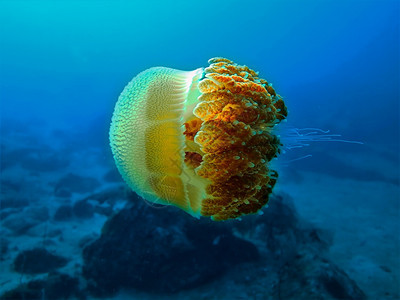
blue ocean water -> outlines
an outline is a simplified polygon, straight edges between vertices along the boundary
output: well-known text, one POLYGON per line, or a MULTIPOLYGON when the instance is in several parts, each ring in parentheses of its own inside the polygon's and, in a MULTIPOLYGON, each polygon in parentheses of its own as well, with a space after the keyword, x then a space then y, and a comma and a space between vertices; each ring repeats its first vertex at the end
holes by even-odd
MULTIPOLYGON (((191 70, 206 66, 209 58, 222 56, 261 72, 260 76, 267 79, 284 99, 289 111, 288 118, 279 133, 283 136, 288 135, 288 128, 315 128, 341 135, 338 139, 364 143, 316 142, 307 147, 293 150, 286 149, 276 162, 278 170, 282 175, 276 192, 287 194, 302 217, 335 234, 331 257, 370 299, 399 298, 400 255, 399 226, 400 174, 399 19, 399 2, 387 0, 294 1, 154 1, 21 1, 1 0, 0 5, 0 82, 1 136, 1 216, 2 260, 0 285, 2 293, 30 280, 15 267, 17 255, 48 240, 47 250, 56 254, 69 254, 82 264, 80 251, 62 244, 75 239, 75 231, 82 232, 89 241, 91 235, 98 237, 103 224, 112 214, 86 211, 90 204, 75 205, 95 193, 103 193, 104 181, 119 184, 109 147, 108 132, 113 110, 119 94, 132 77, 149 67, 164 66, 182 70, 191 70), (57 223, 54 217, 60 206, 75 208, 67 221, 57 223), (20 225, 16 220, 33 211, 32 222, 20 225), (380 288, 371 286, 372 278, 383 284, 380 288), (80 228, 79 213, 84 221, 80 228), (334 220, 332 213, 343 218, 334 220)), ((204 299, 221 299, 223 289, 211 284, 225 281, 218 276, 207 283, 216 290, 206 294, 195 284, 178 291, 181 298, 204 299)), ((132 291, 137 300, 170 295, 162 289, 156 296, 139 288, 140 292, 132 291)), ((68 265, 59 272, 80 277, 80 268, 68 265)), ((238 268, 234 280, 251 281, 255 273, 245 270, 242 279, 238 268)), ((251 295, 243 292, 238 298, 269 299, 268 292, 251 295)), ((96 292, 82 291, 79 297, 101 297, 96 292)), ((332 292, 333 299, 350 296, 332 292)), ((291 293, 280 298, 297 299, 291 293)), ((334 285, 327 285, 326 290, 336 289, 334 285)), ((119 297, 129 299, 129 293, 119 297)))

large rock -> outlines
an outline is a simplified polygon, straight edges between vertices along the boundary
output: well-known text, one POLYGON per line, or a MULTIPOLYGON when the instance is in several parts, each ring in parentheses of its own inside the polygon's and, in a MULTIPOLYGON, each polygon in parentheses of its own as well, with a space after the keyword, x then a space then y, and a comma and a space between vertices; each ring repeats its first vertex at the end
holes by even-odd
POLYGON ((94 208, 92 204, 91 204, 86 200, 78 200, 74 205, 72 209, 75 216, 76 216, 79 218, 89 219, 89 218, 93 217, 94 213, 94 208))
POLYGON ((2 224, 5 228, 9 229, 12 233, 12 234, 17 236, 25 234, 28 230, 37 225, 40 224, 40 221, 29 218, 26 218, 21 215, 23 214, 13 214, 15 215, 10 215, 6 218, 2 224))
POLYGON ((36 249, 28 250, 24 251, 18 254, 14 261, 13 267, 15 271, 25 274, 37 274, 50 272, 62 267, 66 265, 68 261, 63 257, 55 255, 42 248, 34 248, 36 249))
MULTIPOLYGON (((289 196, 276 196, 271 199, 270 205, 263 215, 254 216, 233 224, 239 234, 245 235, 254 240, 263 252, 263 258, 267 264, 267 274, 259 277, 247 288, 258 292, 256 299, 294 299, 298 300, 321 299, 336 299, 357 300, 366 298, 365 294, 347 274, 327 258, 329 246, 333 243, 332 233, 316 228, 299 217, 289 196), (261 283, 269 281, 272 285, 264 285, 260 288, 261 283)), ((258 272, 262 273, 263 268, 259 268, 258 272)), ((248 298, 252 294, 247 294, 244 298, 248 298)))
POLYGON ((101 237, 83 249, 84 262, 83 273, 87 280, 89 291, 96 296, 109 296, 118 292, 119 288, 134 288, 150 292, 172 293, 197 287, 203 283, 210 282, 211 289, 215 283, 215 298, 272 299, 365 299, 365 295, 348 275, 328 259, 328 249, 332 242, 332 233, 317 228, 299 218, 289 196, 285 195, 272 197, 269 208, 264 210, 264 214, 244 217, 242 221, 213 222, 207 219, 195 219, 172 207, 149 207, 143 200, 134 198, 131 207, 124 209, 108 221, 103 228, 101 237))
MULTIPOLYGON (((3 197, 2 200, 0 210, 6 209, 9 208, 17 208, 21 209, 25 207, 29 206, 29 200, 24 198, 5 197, 3 197)), ((3 180, 0 184, 1 187, 3 183, 3 180)))
POLYGON ((279 284, 276 286, 275 295, 278 299, 305 299, 303 300, 314 299, 318 300, 331 299, 362 300, 366 299, 366 296, 353 280, 349 278, 347 274, 333 263, 317 255, 306 255, 297 256, 291 263, 284 266, 280 270, 279 284))
POLYGON ((73 215, 73 211, 72 206, 68 205, 61 205, 56 211, 53 218, 54 218, 55 221, 68 221, 72 219, 73 215))
POLYGON ((143 290, 167 293, 195 287, 216 278, 229 268, 237 264, 257 260, 259 256, 257 249, 253 244, 234 236, 227 224, 213 222, 207 219, 198 220, 172 207, 154 208, 148 206, 141 199, 136 199, 134 206, 121 211, 105 224, 101 237, 93 243, 85 248, 83 252, 84 261, 83 274, 88 280, 90 291, 99 297, 114 294, 122 287, 132 287, 143 290))
POLYGON ((0 261, 3 261, 5 256, 9 250, 9 244, 10 244, 9 240, 3 237, 0 237, 0 261))
POLYGON ((331 244, 333 239, 331 232, 317 228, 301 219, 298 215, 291 199, 288 195, 274 195, 271 200, 268 208, 264 209, 264 214, 256 215, 245 218, 240 222, 235 222, 231 224, 239 234, 245 236, 256 243, 262 249, 269 261, 270 266, 272 263, 277 268, 292 260, 302 251, 317 253, 321 254, 327 250, 331 244))
POLYGON ((0 299, 5 300, 33 300, 50 299, 54 300, 63 299, 86 299, 79 290, 79 280, 68 275, 57 273, 50 273, 46 279, 34 280, 28 282, 20 285, 14 289, 6 292, 0 296, 0 299))
POLYGON ((32 228, 36 226, 41 224, 46 221, 50 218, 49 211, 47 207, 42 206, 40 207, 30 207, 25 210, 18 213, 8 215, 4 221, 3 226, 9 229, 16 236, 25 234, 32 228))

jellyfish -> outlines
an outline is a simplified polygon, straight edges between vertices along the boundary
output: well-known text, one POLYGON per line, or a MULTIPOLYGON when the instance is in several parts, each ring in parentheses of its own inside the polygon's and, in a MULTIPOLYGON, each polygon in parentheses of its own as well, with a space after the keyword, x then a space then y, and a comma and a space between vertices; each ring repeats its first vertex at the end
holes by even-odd
POLYGON ((267 204, 279 174, 271 168, 271 160, 279 156, 281 143, 274 131, 275 126, 287 117, 287 109, 281 96, 277 94, 271 84, 259 76, 257 72, 244 65, 239 65, 227 59, 219 57, 208 60, 209 66, 191 71, 184 71, 163 67, 156 67, 145 70, 132 79, 122 92, 115 106, 109 133, 111 149, 118 169, 127 185, 140 196, 152 203, 176 206, 196 218, 209 217, 213 220, 220 221, 239 218, 244 215, 256 213, 267 204))

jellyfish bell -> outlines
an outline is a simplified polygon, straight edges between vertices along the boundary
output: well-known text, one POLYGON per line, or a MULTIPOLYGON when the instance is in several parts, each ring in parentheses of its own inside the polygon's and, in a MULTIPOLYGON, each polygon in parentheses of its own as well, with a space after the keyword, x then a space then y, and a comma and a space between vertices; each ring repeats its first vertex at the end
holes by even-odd
POLYGON ((117 168, 128 185, 139 195, 150 202, 176 206, 195 217, 205 216, 215 220, 226 220, 257 212, 266 205, 277 179, 277 172, 271 169, 270 161, 279 155, 281 142, 274 132, 275 126, 287 117, 287 109, 282 99, 267 81, 259 77, 257 73, 246 66, 242 66, 224 58, 209 59, 209 66, 191 71, 183 71, 162 67, 151 68, 140 73, 125 87, 116 104, 110 128, 110 144, 117 168))

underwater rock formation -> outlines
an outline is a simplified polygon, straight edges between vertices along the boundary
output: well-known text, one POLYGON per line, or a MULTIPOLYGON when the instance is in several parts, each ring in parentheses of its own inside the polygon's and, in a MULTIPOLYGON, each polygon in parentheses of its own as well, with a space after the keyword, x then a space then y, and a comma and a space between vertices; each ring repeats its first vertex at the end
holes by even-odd
POLYGON ((268 271, 266 275, 272 284, 261 290, 257 285, 266 277, 257 278, 249 287, 259 291, 255 298, 286 299, 355 299, 366 299, 365 294, 347 274, 327 258, 329 248, 334 240, 331 232, 317 228, 303 220, 299 217, 291 200, 288 195, 280 195, 274 197, 265 214, 244 219, 240 222, 233 224, 235 230, 257 244, 267 266, 268 271))
POLYGON ((68 221, 73 217, 73 213, 72 206, 68 205, 61 205, 56 211, 53 218, 54 218, 55 221, 68 221))
POLYGON ((46 221, 50 218, 49 212, 47 207, 42 206, 40 207, 29 207, 23 211, 19 210, 12 214, 8 215, 5 219, 3 223, 4 227, 5 227, 12 231, 14 235, 18 236, 24 234, 29 230, 34 227, 41 224, 46 221))
POLYGON ((365 299, 365 295, 349 277, 325 256, 332 241, 329 233, 314 227, 300 219, 287 196, 276 196, 264 215, 247 217, 240 221, 230 221, 223 223, 216 223, 206 219, 196 220, 170 207, 150 207, 132 195, 132 206, 121 211, 106 223, 99 238, 84 248, 83 253, 84 262, 83 274, 89 284, 88 291, 95 296, 104 297, 114 295, 122 288, 131 288, 154 293, 176 293, 186 289, 198 288, 205 284, 215 282, 225 282, 223 276, 227 277, 234 276, 237 288, 247 297, 280 299, 343 299, 365 299))
MULTIPOLYGON (((9 197, 7 198, 5 197, 1 199, 1 205, 0 209, 3 210, 9 208, 18 208, 20 209, 25 207, 29 205, 29 200, 24 198, 19 198, 9 197)), ((2 188, 2 189, 7 188, 7 184, 3 181, 2 180, 0 184, 2 188)))
POLYGON ((66 265, 68 261, 63 257, 55 255, 42 248, 35 248, 37 249, 27 250, 19 253, 15 259, 13 264, 14 270, 20 273, 27 274, 32 274, 47 273, 53 271, 66 265))
POLYGON ((93 217, 94 211, 94 206, 87 201, 85 200, 78 200, 74 205, 72 209, 75 216, 79 217, 80 218, 84 218, 88 219, 92 217, 93 217))
POLYGON ((156 203, 176 206, 195 217, 207 216, 214 220, 223 220, 232 219, 259 211, 267 202, 277 179, 277 172, 270 168, 270 161, 279 154, 280 141, 273 132, 274 126, 287 117, 287 109, 282 99, 267 81, 259 77, 258 73, 247 67, 239 65, 225 58, 214 58, 209 60, 209 67, 186 72, 163 67, 151 68, 139 74, 129 83, 121 94, 115 107, 110 130, 110 143, 116 164, 123 178, 134 191, 147 200, 156 203))
POLYGON ((49 273, 46 279, 36 280, 29 281, 28 283, 19 285, 18 287, 3 294, 1 297, 2 300, 28 300, 50 299, 54 300, 63 299, 85 299, 79 290, 79 280, 70 276, 65 274, 55 273, 49 273))
MULTIPOLYGON (((133 297, 142 293, 156 293, 173 297, 209 294, 216 299, 226 299, 234 295, 241 299, 365 299, 365 295, 348 275, 329 259, 328 249, 332 242, 330 233, 312 226, 298 216, 290 198, 286 195, 274 197, 264 214, 243 217, 242 221, 213 222, 208 219, 195 220, 183 212, 167 206, 151 207, 131 192, 127 199, 125 189, 113 188, 89 196, 82 200, 94 203, 115 203, 120 200, 132 204, 109 219, 104 226, 100 237, 93 232, 79 239, 84 265, 73 272, 82 271, 82 276, 78 273, 64 275, 52 273, 67 263, 64 258, 60 258, 41 248, 20 252, 13 264, 13 269, 21 274, 41 275, 1 295, 0 299, 42 299, 44 293, 47 299, 58 299, 102 297, 110 297, 125 288, 131 291, 133 297), (78 286, 85 289, 78 291, 78 286), (47 278, 42 274, 49 273, 47 278)), ((49 231, 49 236, 58 236, 62 232, 49 231)), ((3 249, 8 256, 12 249, 3 249)))
POLYGON ((185 214, 170 207, 155 209, 135 199, 136 204, 132 207, 121 211, 105 224, 100 238, 84 249, 83 254, 84 261, 83 274, 89 282, 89 291, 98 296, 106 296, 117 292, 120 287, 132 287, 147 291, 174 292, 184 289, 192 288, 216 278, 229 268, 240 263, 257 260, 258 256, 257 248, 251 243, 232 235, 231 231, 225 226, 217 226, 208 220, 196 221, 185 214))
POLYGON ((335 299, 358 300, 362 300, 366 299, 366 295, 348 275, 344 271, 339 268, 332 262, 317 255, 311 255, 309 253, 296 257, 290 264, 286 264, 280 269, 279 276, 279 283, 276 287, 275 292, 279 299, 335 299))

